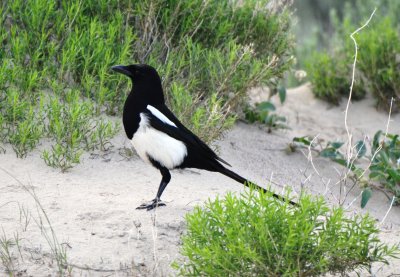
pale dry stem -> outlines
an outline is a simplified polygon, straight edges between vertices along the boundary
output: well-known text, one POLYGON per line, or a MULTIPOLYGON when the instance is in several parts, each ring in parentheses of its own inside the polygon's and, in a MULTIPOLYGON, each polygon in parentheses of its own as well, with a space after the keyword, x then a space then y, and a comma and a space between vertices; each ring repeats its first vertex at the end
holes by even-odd
POLYGON ((351 145, 352 134, 350 133, 347 121, 348 117, 348 112, 351 101, 353 89, 355 78, 355 72, 357 60, 358 52, 358 45, 356 40, 353 36, 363 29, 368 25, 376 11, 376 7, 369 18, 365 23, 365 24, 353 32, 350 36, 354 43, 355 48, 355 52, 352 70, 352 76, 349 94, 345 112, 345 117, 344 121, 347 134, 348 138, 347 159, 348 165, 350 164, 352 144, 351 145))

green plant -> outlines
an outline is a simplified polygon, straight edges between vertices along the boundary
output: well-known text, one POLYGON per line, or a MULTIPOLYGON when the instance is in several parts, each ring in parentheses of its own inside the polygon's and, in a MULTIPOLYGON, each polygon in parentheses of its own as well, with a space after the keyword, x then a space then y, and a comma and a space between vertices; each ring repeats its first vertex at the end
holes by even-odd
MULTIPOLYGON (((358 56, 355 80, 355 85, 353 91, 353 99, 362 99, 366 92, 370 91, 377 101, 377 107, 390 111, 392 99, 400 99, 399 82, 400 76, 398 71, 400 48, 397 15, 400 10, 400 5, 395 1, 380 1, 370 0, 368 1, 348 1, 343 5, 342 18, 338 17, 336 10, 331 12, 331 23, 332 34, 324 39, 329 42, 325 52, 308 58, 307 67, 314 94, 318 97, 333 103, 337 105, 342 95, 348 96, 350 84, 354 51, 354 45, 349 35, 366 21, 375 7, 379 8, 367 27, 355 35, 358 46, 358 56)), ((393 101, 392 112, 400 111, 399 101, 393 101)))
MULTIPOLYGON (((208 141, 218 138, 224 130, 231 127, 236 117, 235 111, 242 107, 248 88, 264 84, 272 86, 276 85, 291 64, 292 39, 289 35, 289 13, 285 4, 275 8, 269 0, 257 1, 246 0, 239 3, 227 1, 178 0, 122 1, 93 1, 7 0, 0 3, 0 42, 0 90, 5 92, 9 101, 0 101, 0 113, 5 129, 1 131, 2 140, 9 144, 14 129, 24 120, 24 111, 39 111, 42 104, 47 110, 48 120, 40 120, 42 132, 28 141, 37 141, 47 136, 54 144, 53 150, 48 150, 45 156, 51 159, 50 151, 54 153, 54 161, 69 153, 75 158, 81 150, 105 149, 115 131, 108 119, 97 120, 104 111, 109 115, 119 115, 130 85, 125 79, 110 70, 110 66, 121 63, 147 63, 156 67, 162 76, 168 104, 185 124, 208 141), (56 102, 66 104, 72 111, 57 107, 53 113, 47 108, 56 102), (72 126, 78 130, 76 144, 72 146, 72 126), (76 107, 67 99, 72 91, 75 95, 72 100, 78 103, 76 107)), ((25 153, 35 146, 31 142, 26 149, 25 153)))
POLYGON ((66 145, 58 144, 51 146, 51 150, 44 150, 42 153, 42 157, 47 165, 56 168, 60 168, 62 172, 66 172, 69 168, 70 169, 75 165, 80 163, 80 158, 83 153, 82 149, 79 148, 76 144, 76 132, 72 137, 72 142, 70 145, 66 145))
POLYGON ((311 137, 295 137, 289 147, 290 152, 294 152, 299 147, 308 148, 316 152, 322 157, 328 158, 337 163, 350 169, 346 177, 353 180, 355 184, 359 184, 363 189, 361 207, 364 208, 369 200, 372 192, 370 187, 374 187, 374 182, 379 182, 387 190, 394 194, 396 204, 400 203, 400 146, 399 135, 387 134, 385 136, 381 130, 375 133, 371 146, 369 154, 367 153, 368 149, 366 143, 361 140, 355 143, 354 147, 355 153, 348 159, 339 149, 345 144, 342 142, 328 142, 324 145, 319 142, 312 143, 311 137), (359 164, 360 159, 366 159, 369 165, 365 168, 359 164))
MULTIPOLYGON (((377 102, 377 106, 388 111, 391 109, 391 102, 392 98, 396 100, 400 99, 400 74, 399 67, 400 63, 399 59, 400 51, 400 36, 394 22, 394 18, 386 17, 383 19, 372 23, 373 27, 366 32, 360 33, 356 38, 361 48, 358 65, 359 69, 368 81, 366 83, 372 92, 377 102)), ((395 112, 400 111, 400 103, 394 100, 392 110, 395 112)))
POLYGON ((13 148, 17 155, 17 157, 25 157, 29 151, 35 148, 38 143, 40 138, 42 137, 43 129, 41 125, 34 117, 33 111, 30 111, 31 117, 23 121, 20 121, 13 132, 9 137, 9 143, 11 143, 13 148))
POLYGON ((368 216, 357 215, 349 219, 342 208, 329 208, 322 198, 313 198, 303 194, 298 201, 300 207, 296 208, 273 198, 271 194, 256 193, 256 191, 249 191, 238 196, 226 195, 224 199, 216 199, 207 203, 205 207, 197 207, 186 216, 187 226, 187 232, 183 237, 182 253, 187 259, 182 265, 174 264, 180 269, 179 274, 183 276, 317 276, 328 273, 346 273, 356 270, 369 269, 372 263, 377 262, 387 263, 387 258, 399 255, 398 245, 388 246, 380 242, 377 236, 379 232, 374 219, 368 216))
MULTIPOLYGON (((325 53, 315 53, 310 61, 306 64, 307 72, 313 88, 313 94, 317 97, 335 105, 339 104, 343 96, 347 97, 349 93, 351 79, 350 74, 351 70, 348 61, 345 57, 341 58, 342 55, 337 53, 333 55, 323 52, 325 53)), ((365 97, 366 92, 361 83, 357 82, 353 90, 352 99, 357 101, 365 97)))
POLYGON ((1 99, 0 107, 3 113, 0 113, 0 125, 2 129, 0 133, 0 139, 4 142, 11 144, 18 157, 25 157, 29 151, 35 148, 43 134, 42 111, 42 103, 38 103, 38 105, 35 109, 29 103, 29 99, 24 99, 15 89, 10 89, 2 96, 5 96, 1 99))
POLYGON ((8 238, 5 234, 4 230, 3 228, 3 233, 1 237, 0 238, 0 260, 2 265, 4 266, 5 270, 9 275, 10 276, 14 276, 15 271, 16 273, 14 262, 14 256, 13 249, 12 251, 13 246, 17 245, 17 241, 15 241, 12 239, 8 238))
POLYGON ((338 63, 338 61, 330 56, 328 53, 316 53, 312 58, 312 59, 307 65, 307 72, 313 87, 313 92, 315 96, 322 99, 334 104, 339 104, 341 98, 348 88, 347 84, 349 83, 343 75, 343 72, 345 69, 342 64, 338 63))
POLYGON ((248 122, 252 123, 257 122, 264 124, 268 127, 269 134, 273 129, 281 129, 288 128, 286 124, 286 118, 277 114, 271 112, 276 111, 275 105, 268 101, 256 104, 255 108, 248 107, 245 111, 245 118, 248 122))
POLYGON ((371 157, 371 163, 369 177, 371 180, 375 180, 381 183, 386 188, 394 194, 396 198, 396 203, 399 204, 400 202, 400 144, 399 135, 388 134, 385 137, 382 131, 378 131, 373 138, 373 142, 371 148, 371 153, 378 153, 371 157))
POLYGON ((57 98, 49 99, 48 103, 45 108, 48 120, 47 131, 55 140, 55 144, 51 146, 51 150, 44 150, 42 156, 47 165, 54 167, 59 168, 64 172, 80 162, 80 158, 84 150, 92 151, 96 149, 105 150, 110 138, 115 134, 118 129, 117 126, 100 118, 95 119, 90 117, 94 107, 93 103, 89 101, 83 101, 80 99, 79 92, 75 90, 71 90, 64 95, 64 101, 57 98))

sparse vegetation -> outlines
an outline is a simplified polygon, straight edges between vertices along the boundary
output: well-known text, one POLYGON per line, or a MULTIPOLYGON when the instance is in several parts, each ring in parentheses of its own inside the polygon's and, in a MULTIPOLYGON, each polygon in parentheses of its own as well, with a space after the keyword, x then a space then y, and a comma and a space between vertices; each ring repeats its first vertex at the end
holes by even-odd
POLYGON ((275 85, 290 66, 291 40, 289 34, 289 16, 285 5, 275 9, 268 1, 243 1, 239 4, 227 1, 169 1, 157 0, 132 2, 128 1, 74 1, 24 0, 5 1, 0 4, 0 37, 2 44, 0 51, 0 137, 2 142, 11 144, 19 157, 24 157, 45 137, 52 141, 51 149, 45 149, 42 155, 48 165, 66 170, 79 162, 81 153, 86 150, 103 149, 117 129, 106 119, 101 119, 101 114, 118 115, 130 85, 125 79, 111 72, 110 67, 115 64, 146 63, 155 66, 162 75, 168 103, 177 115, 193 130, 209 142, 219 137, 235 120, 235 110, 242 106, 247 89, 262 84, 275 85))
POLYGON ((299 147, 308 148, 318 153, 321 157, 325 157, 349 169, 349 173, 347 177, 364 189, 361 205, 364 208, 372 194, 371 187, 375 187, 375 184, 378 183, 395 196, 395 204, 399 204, 400 200, 400 144, 399 135, 389 134, 385 135, 382 131, 377 131, 371 144, 368 148, 366 142, 361 140, 355 143, 353 148, 354 152, 348 160, 341 150, 344 143, 339 141, 323 143, 318 141, 312 142, 312 139, 308 137, 295 137, 289 147, 290 151, 294 151, 299 147), (367 162, 361 163, 362 159, 367 162))
POLYGON ((372 181, 373 180, 377 181, 394 194, 396 198, 396 203, 399 204, 400 202, 400 144, 399 135, 388 134, 386 137, 382 131, 379 131, 375 134, 371 148, 371 153, 378 153, 371 159, 371 163, 369 177, 372 181))
MULTIPOLYGON (((360 22, 366 20, 376 6, 378 11, 367 28, 356 34, 355 38, 358 42, 359 52, 353 99, 362 99, 366 92, 370 91, 376 100, 378 108, 382 108, 388 111, 391 107, 391 99, 400 100, 399 83, 400 77, 398 68, 400 51, 400 36, 398 30, 397 14, 400 10, 400 7, 396 1, 357 1, 343 5, 342 19, 338 18, 336 10, 331 12, 333 34, 329 36, 324 36, 326 41, 330 41, 328 48, 313 56, 308 56, 307 69, 313 87, 313 91, 316 96, 334 104, 338 103, 343 95, 348 95, 351 78, 351 66, 353 58, 354 47, 349 35, 360 26, 360 22)), ((392 112, 400 111, 399 101, 393 101, 392 112)))
POLYGON ((17 237, 11 239, 6 236, 4 230, 2 230, 3 232, 0 238, 0 261, 3 266, 4 266, 5 270, 5 272, 10 275, 8 276, 13 276, 16 271, 14 262, 18 253, 15 248, 15 246, 18 246, 19 242, 19 238, 17 237))
POLYGON ((317 276, 328 273, 346 273, 356 270, 369 270, 370 265, 375 262, 387 263, 387 258, 399 255, 398 245, 390 246, 381 243, 377 237, 378 231, 375 222, 371 217, 358 215, 352 218, 347 217, 342 208, 328 208, 327 204, 320 198, 315 199, 303 194, 298 201, 301 207, 295 208, 274 198, 269 194, 258 193, 250 190, 239 197, 229 194, 222 199, 218 198, 207 203, 205 207, 198 207, 186 216, 188 230, 183 239, 182 254, 188 259, 179 267, 181 276, 257 276, 261 275, 276 276, 317 276))
MULTIPOLYGON (((276 129, 281 129, 290 128, 286 124, 286 118, 275 113, 274 112, 276 109, 275 105, 269 101, 258 103, 253 107, 249 106, 244 110, 245 114, 245 118, 248 122, 252 123, 257 122, 266 125, 269 133, 276 129)), ((280 87, 278 91, 280 100, 283 105, 286 98, 286 88, 280 87)))

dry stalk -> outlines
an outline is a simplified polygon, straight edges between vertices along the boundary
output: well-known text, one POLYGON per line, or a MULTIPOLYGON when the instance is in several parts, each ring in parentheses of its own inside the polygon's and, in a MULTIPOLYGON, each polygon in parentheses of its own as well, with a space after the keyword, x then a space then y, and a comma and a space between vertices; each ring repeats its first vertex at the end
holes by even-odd
MULTIPOLYGON (((345 111, 345 116, 344 120, 347 137, 347 146, 346 153, 347 167, 344 176, 336 183, 339 183, 342 191, 342 187, 346 190, 347 180, 349 180, 349 176, 352 172, 351 169, 359 154, 360 148, 355 154, 355 146, 352 145, 352 140, 353 136, 349 130, 348 121, 348 113, 351 101, 354 83, 355 81, 355 73, 358 54, 358 45, 356 40, 354 36, 368 25, 372 19, 376 11, 376 7, 371 14, 369 18, 364 24, 353 32, 350 36, 354 44, 355 53, 353 62, 352 71, 352 76, 350 89, 345 111)), ((350 188, 345 194, 344 199, 338 204, 342 205, 346 201, 347 197, 354 187, 356 186, 372 165, 372 162, 376 156, 382 148, 382 142, 378 147, 373 153, 369 163, 363 171, 358 177, 352 178, 353 184, 350 188)), ((389 129, 391 115, 393 102, 393 97, 391 100, 390 108, 386 125, 385 138, 387 137, 389 129)), ((394 202, 394 197, 391 203, 387 212, 382 220, 381 224, 383 223, 392 207, 394 202)), ((351 207, 355 202, 362 194, 362 191, 357 197, 352 200, 346 208, 347 209, 351 207)), ((363 142, 365 145, 365 136, 363 142)))
POLYGON ((352 143, 351 145, 352 134, 350 133, 347 121, 348 117, 348 112, 351 101, 353 89, 355 78, 355 72, 357 60, 358 52, 358 45, 356 40, 353 36, 363 29, 368 25, 376 11, 376 7, 369 18, 365 23, 365 24, 353 32, 350 36, 354 43, 355 51, 354 59, 353 63, 352 72, 352 76, 349 94, 345 112, 345 117, 344 121, 347 134, 348 138, 347 159, 348 166, 350 164, 350 160, 352 156, 351 153, 351 149, 352 143))
MULTIPOLYGON (((348 122, 348 113, 352 97, 353 89, 355 80, 355 76, 356 66, 358 54, 358 45, 356 40, 354 36, 368 25, 372 19, 377 9, 375 8, 366 22, 360 27, 350 34, 350 37, 354 43, 354 47, 355 51, 352 69, 352 76, 349 94, 346 106, 345 113, 344 123, 347 135, 347 148, 346 153, 347 167, 344 176, 339 180, 340 186, 340 191, 341 193, 343 188, 346 188, 347 182, 349 178, 349 174, 351 173, 351 168, 358 154, 354 155, 354 148, 352 144, 352 140, 353 136, 349 129, 348 122)), ((341 195, 339 199, 339 204, 343 205, 349 193, 355 186, 359 182, 356 180, 351 188, 345 194, 344 198, 341 203, 341 195)), ((355 203, 354 199, 351 203, 355 203)), ((369 168, 368 166, 366 170, 369 168)))

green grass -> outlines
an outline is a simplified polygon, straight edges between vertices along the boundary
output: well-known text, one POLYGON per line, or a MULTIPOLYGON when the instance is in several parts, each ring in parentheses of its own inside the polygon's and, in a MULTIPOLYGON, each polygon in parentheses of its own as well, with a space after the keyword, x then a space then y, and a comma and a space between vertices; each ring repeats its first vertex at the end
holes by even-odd
POLYGON ((381 243, 377 236, 379 232, 375 220, 367 215, 357 215, 351 218, 346 216, 345 211, 341 208, 329 208, 322 198, 312 198, 303 194, 298 201, 300 208, 295 207, 274 198, 270 193, 266 194, 250 191, 238 196, 228 194, 222 199, 217 199, 206 203, 205 207, 196 207, 193 212, 186 215, 187 227, 187 232, 183 237, 182 254, 186 258, 180 265, 177 261, 174 266, 179 269, 179 275, 184 276, 318 276, 328 273, 348 273, 355 270, 368 270, 372 263, 377 262, 388 263, 387 258, 398 256, 399 252, 398 245, 390 246, 381 243))
POLYGON ((130 85, 126 79, 111 71, 110 67, 116 64, 147 63, 156 67, 161 74, 168 104, 183 122, 209 142, 220 137, 223 131, 232 126, 236 117, 235 111, 243 105, 246 91, 253 86, 266 85, 275 86, 291 64, 292 40, 289 33, 289 14, 285 6, 277 13, 268 8, 269 1, 243 1, 239 4, 230 1, 170 0, 130 1, 126 0, 96 1, 5 0, 0 3, 0 40, 2 44, 0 52, 0 138, 3 144, 11 144, 19 157, 24 157, 40 143, 41 139, 48 138, 52 143, 42 154, 47 164, 66 170, 80 161, 80 156, 84 151, 104 148, 117 130, 103 115, 119 116, 130 85))

